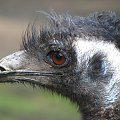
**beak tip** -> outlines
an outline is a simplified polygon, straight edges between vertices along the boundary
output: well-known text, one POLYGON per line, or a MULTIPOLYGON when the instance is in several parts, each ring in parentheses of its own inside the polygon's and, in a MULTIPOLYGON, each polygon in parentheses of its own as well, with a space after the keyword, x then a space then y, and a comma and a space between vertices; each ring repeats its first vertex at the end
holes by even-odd
POLYGON ((6 71, 6 68, 0 65, 0 72, 5 71, 6 71))
POLYGON ((22 59, 24 59, 24 51, 19 51, 14 53, 10 55, 9 55, 4 58, 3 57, 0 61, 0 72, 3 71, 9 71, 19 69, 22 67, 22 63, 21 65, 22 62, 23 64, 22 59))

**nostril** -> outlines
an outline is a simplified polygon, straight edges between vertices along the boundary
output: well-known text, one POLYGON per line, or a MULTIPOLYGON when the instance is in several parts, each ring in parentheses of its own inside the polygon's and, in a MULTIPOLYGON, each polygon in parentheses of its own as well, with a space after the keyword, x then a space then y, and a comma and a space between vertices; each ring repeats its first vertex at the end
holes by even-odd
POLYGON ((0 66, 0 71, 6 71, 6 69, 4 67, 0 66))

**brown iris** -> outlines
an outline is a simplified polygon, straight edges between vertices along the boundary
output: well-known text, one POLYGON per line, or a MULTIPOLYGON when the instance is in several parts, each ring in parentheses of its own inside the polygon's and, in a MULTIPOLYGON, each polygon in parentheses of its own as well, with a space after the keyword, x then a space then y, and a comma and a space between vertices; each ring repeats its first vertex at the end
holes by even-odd
POLYGON ((59 65, 63 65, 65 63, 66 59, 65 57, 61 52, 57 51, 53 51, 49 54, 51 59, 54 64, 59 65))

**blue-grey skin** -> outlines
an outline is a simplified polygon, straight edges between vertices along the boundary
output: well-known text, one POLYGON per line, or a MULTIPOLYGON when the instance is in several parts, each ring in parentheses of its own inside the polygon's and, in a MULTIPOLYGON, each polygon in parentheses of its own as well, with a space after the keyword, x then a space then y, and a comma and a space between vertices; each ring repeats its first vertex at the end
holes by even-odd
POLYGON ((37 85, 41 87, 45 88, 69 98, 70 100, 78 105, 83 115, 83 120, 120 120, 120 72, 120 17, 117 17, 114 12, 96 12, 91 14, 87 17, 72 16, 68 14, 58 15, 53 11, 49 14, 47 14, 49 22, 47 25, 39 30, 36 29, 34 25, 29 26, 26 31, 25 35, 23 37, 23 46, 21 50, 0 60, 0 83, 9 82, 30 83, 32 86, 37 85), (54 63, 50 55, 49 55, 51 51, 56 51, 61 53, 65 58, 64 64, 58 65, 54 63))

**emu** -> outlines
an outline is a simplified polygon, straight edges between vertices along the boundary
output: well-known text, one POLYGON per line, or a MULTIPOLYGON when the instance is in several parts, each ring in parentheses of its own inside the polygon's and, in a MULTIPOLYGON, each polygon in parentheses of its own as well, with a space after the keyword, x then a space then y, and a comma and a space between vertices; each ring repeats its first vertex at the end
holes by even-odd
POLYGON ((83 115, 83 120, 120 120, 120 17, 117 16, 115 12, 108 11, 108 12, 103 11, 101 12, 95 12, 86 17, 74 16, 68 14, 64 14, 60 15, 53 11, 48 14, 47 15, 49 21, 48 24, 43 27, 39 30, 33 25, 27 29, 23 38, 23 46, 21 50, 0 60, 0 83, 10 82, 12 83, 16 82, 21 83, 29 83, 33 85, 37 85, 41 87, 45 88, 69 98, 71 102, 76 103, 79 107, 83 115))

